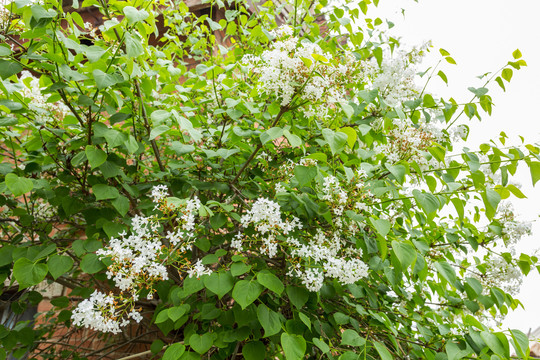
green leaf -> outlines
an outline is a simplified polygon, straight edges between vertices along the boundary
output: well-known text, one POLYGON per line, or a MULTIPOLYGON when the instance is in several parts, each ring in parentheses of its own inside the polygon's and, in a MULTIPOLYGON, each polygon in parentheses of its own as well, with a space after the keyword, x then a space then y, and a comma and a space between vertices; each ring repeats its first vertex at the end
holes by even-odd
POLYGON ((221 30, 223 29, 221 25, 217 22, 213 21, 210 17, 207 17, 206 20, 208 23, 212 31, 216 31, 221 30))
POLYGON ((415 248, 409 243, 405 241, 392 241, 392 246, 393 250, 400 262, 403 269, 407 269, 417 258, 417 254, 415 248))
POLYGON ((85 153, 87 157, 89 163, 92 169, 98 167, 104 163, 107 159, 107 154, 102 150, 93 145, 87 145, 85 149, 85 153))
POLYGON ((289 334, 284 332, 281 336, 281 344, 287 360, 299 360, 303 359, 306 349, 306 343, 303 337, 299 336, 301 335, 289 334))
POLYGON ((479 88, 469 87, 468 90, 472 92, 472 93, 478 97, 480 97, 487 94, 488 90, 487 88, 483 88, 485 87, 479 88))
POLYGON ((445 56, 450 56, 450 53, 444 49, 442 48, 440 48, 439 51, 442 56, 447 57, 445 56))
POLYGON ((521 58, 522 56, 522 54, 519 49, 516 49, 512 54, 513 58, 516 59, 516 60, 521 58))
POLYGON ((73 265, 74 261, 71 257, 63 255, 53 254, 48 260, 47 265, 48 263, 48 270, 54 279, 58 278, 62 275, 70 271, 73 265))
POLYGON ((119 131, 113 129, 109 129, 105 132, 104 136, 106 140, 109 147, 113 148, 121 145, 126 141, 127 137, 125 134, 119 131))
POLYGON ((205 287, 217 295, 218 295, 219 300, 232 289, 234 285, 233 278, 230 272, 214 272, 208 276, 204 278, 204 283, 205 287))
POLYGON ((82 271, 89 274, 93 274, 98 272, 105 268, 104 264, 99 260, 98 256, 94 253, 87 253, 82 259, 80 265, 82 271))
POLYGON ((506 90, 504 84, 504 83, 501 77, 496 77, 496 79, 495 79, 498 84, 503 90, 504 91, 506 90))
POLYGON ((460 219, 463 219, 464 215, 464 206, 462 200, 457 198, 452 198, 451 201, 453 204, 460 219))
POLYGON ((381 343, 377 341, 373 341, 373 344, 375 348, 379 354, 381 358, 381 360, 393 360, 394 358, 390 353, 384 344, 381 343))
POLYGON ((93 193, 98 201, 100 200, 113 199, 117 198, 119 195, 119 193, 117 189, 113 187, 103 184, 97 184, 92 187, 92 189, 93 193))
POLYGON ((445 279, 451 284, 453 285, 456 281, 456 274, 454 269, 450 264, 445 261, 440 261, 435 263, 435 267, 439 273, 445 279))
POLYGON ((508 347, 508 343, 505 336, 503 336, 506 341, 506 346, 496 334, 487 331, 483 331, 479 334, 489 348, 495 353, 503 357, 507 358, 509 355, 508 347))
POLYGON ((152 140, 164 133, 170 129, 169 126, 163 125, 159 125, 151 130, 149 138, 149 140, 152 140))
POLYGON ((357 141, 358 135, 355 129, 354 129, 350 127, 344 127, 340 129, 339 132, 345 133, 347 136, 347 142, 350 148, 352 149, 357 141))
POLYGON ((264 304, 260 304, 257 308, 257 317, 264 330, 264 337, 268 337, 276 334, 280 332, 281 328, 281 324, 280 315, 270 309, 264 304))
POLYGON ((132 154, 136 152, 139 148, 139 144, 133 135, 129 135, 129 137, 124 143, 125 146, 129 153, 132 154))
POLYGON ((374 101, 377 97, 378 91, 377 89, 369 91, 370 90, 362 90, 358 93, 359 97, 363 99, 367 104, 374 102, 374 101))
POLYGON ((312 341, 322 352, 322 353, 326 353, 330 351, 330 347, 322 340, 318 338, 313 338, 312 341))
POLYGON ((284 129, 284 134, 287 139, 289 143, 292 147, 299 147, 302 145, 302 141, 300 137, 294 134, 290 133, 290 131, 286 129, 284 129))
POLYGON ((121 216, 125 216, 129 210, 130 208, 130 202, 128 198, 122 195, 119 195, 111 202, 113 206, 118 212, 121 216))
POLYGON ((465 281, 465 285, 464 286, 468 296, 470 299, 474 299, 480 295, 481 295, 483 289, 482 285, 477 279, 468 277, 465 281))
POLYGON ((2 60, 0 60, 0 76, 2 79, 6 79, 16 74, 20 73, 23 69, 23 67, 17 63, 12 61, 2 60))
POLYGON ((294 171, 295 178, 298 182, 298 187, 302 187, 311 183, 311 182, 316 176, 318 172, 317 168, 315 167, 308 167, 299 165, 295 167, 293 173, 294 171))
POLYGON ((428 215, 438 210, 440 203, 439 205, 439 200, 434 195, 427 193, 425 193, 415 189, 414 191, 413 189, 413 195, 415 199, 420 206, 428 215))
POLYGON ((446 345, 446 352, 448 356, 448 360, 458 360, 469 355, 473 350, 469 347, 467 345, 465 349, 461 349, 456 343, 452 342, 448 342, 446 345))
POLYGON ((101 70, 97 69, 93 71, 93 76, 96 82, 97 86, 100 90, 113 85, 117 83, 118 81, 116 77, 112 75, 106 73, 101 70))
POLYGON ((236 262, 231 265, 231 274, 235 277, 242 275, 251 269, 251 266, 246 264, 242 262, 236 262))
POLYGON ((494 216, 497 209, 498 205, 501 200, 501 195, 500 197, 499 193, 492 189, 487 188, 482 194, 483 201, 486 208, 486 215, 490 220, 494 216))
POLYGON ((171 112, 164 110, 155 110, 150 115, 152 122, 159 123, 160 123, 170 118, 172 114, 171 113, 171 112))
POLYGON ((188 144, 184 144, 178 141, 173 141, 170 146, 171 149, 179 156, 195 151, 195 147, 192 145, 188 144))
POLYGON ((263 289, 263 288, 259 283, 252 280, 239 280, 235 285, 232 294, 233 299, 244 309, 259 297, 263 289))
POLYGON ((257 281, 262 285, 272 291, 278 295, 281 295, 284 289, 284 285, 279 278, 268 270, 263 270, 257 274, 257 281))
POLYGON ((448 84, 448 80, 446 75, 443 71, 439 71, 437 75, 447 84, 448 84))
POLYGON ((185 345, 180 343, 176 343, 167 347, 167 348, 163 355, 162 360, 179 360, 184 353, 185 351, 185 345))
POLYGON ((130 6, 123 7, 123 11, 125 15, 128 20, 128 25, 132 25, 138 22, 143 21, 147 18, 148 18, 149 14, 146 10, 140 9, 142 10, 139 10, 134 7, 130 6))
POLYGON ((189 339, 189 344, 191 348, 201 355, 207 352, 211 347, 213 343, 213 339, 212 334, 207 332, 201 335, 195 334, 191 335, 189 339))
POLYGON ((449 63, 455 65, 456 65, 456 62, 452 57, 448 56, 449 57, 445 57, 445 60, 449 63))
POLYGON ((530 170, 533 186, 540 180, 540 162, 528 162, 528 165, 530 170))
POLYGON ((115 163, 111 161, 106 161, 106 162, 102 164, 99 168, 103 175, 105 179, 113 178, 117 176, 121 176, 124 174, 123 173, 120 167, 115 163))
POLYGON ((13 270, 13 275, 19 284, 20 289, 27 288, 38 284, 44 280, 48 272, 48 268, 46 264, 42 263, 35 263, 24 257, 19 259, 14 263, 13 270))
POLYGON ((342 339, 341 344, 356 347, 364 346, 366 342, 366 340, 358 334, 355 330, 350 329, 346 329, 341 335, 342 339))
POLYGON ((4 47, 4 45, 0 45, 0 56, 9 56, 11 54, 11 50, 9 46, 9 45, 6 44, 4 47))
POLYGON ((529 340, 526 334, 525 334, 519 330, 513 329, 509 330, 512 338, 512 344, 515 350, 517 351, 517 355, 522 358, 527 358, 529 355, 529 340))
POLYGON ((352 106, 345 102, 340 102, 340 105, 343 111, 349 120, 354 114, 354 109, 352 106))
POLYGON ((510 68, 506 68, 502 70, 502 75, 501 73, 502 78, 508 82, 510 82, 513 75, 513 70, 510 68))
POLYGON ((518 198, 523 199, 523 198, 527 198, 519 188, 512 184, 508 184, 506 187, 508 190, 518 198))
POLYGON ((169 308, 167 311, 167 314, 168 318, 175 322, 179 319, 190 310, 190 305, 188 304, 182 304, 182 305, 169 308))
POLYGON ((370 221, 373 225, 376 231, 383 237, 384 237, 388 234, 391 227, 391 225, 389 221, 385 219, 376 219, 370 218, 370 221))
POLYGON ((348 135, 342 132, 335 132, 330 129, 323 129, 322 132, 324 138, 330 147, 333 155, 339 154, 343 151, 348 140, 348 135))
POLYGON ((265 346, 262 342, 258 341, 251 341, 247 343, 242 347, 242 355, 245 360, 261 360, 266 359, 266 351, 265 346))
MULTIPOLYGON (((158 339, 157 339, 153 341, 150 347, 151 352, 154 354, 160 353, 163 348, 163 347, 165 344, 162 340, 158 339)), ((176 344, 174 344, 170 346, 174 346, 176 344)))
POLYGON ((168 309, 164 309, 160 311, 156 317, 154 322, 157 324, 160 324, 165 322, 169 320, 169 318, 168 309))
POLYGON ((57 16, 57 12, 55 10, 51 9, 46 10, 46 9, 39 5, 34 5, 31 7, 31 11, 33 18, 37 21, 38 21, 42 19, 51 19, 57 16))
POLYGON ((403 184, 405 180, 405 176, 407 172, 407 168, 405 166, 401 165, 390 165, 386 164, 386 167, 394 177, 398 183, 403 184))
POLYGON ((297 309, 301 309, 307 301, 309 297, 309 293, 305 288, 301 287, 287 286, 286 291, 287 294, 291 302, 297 309))
POLYGON ((10 244, 6 244, 1 247, 0 248, 0 267, 2 267, 6 265, 11 263, 13 260, 12 255, 13 251, 16 247, 10 244))
POLYGON ((144 50, 143 48, 142 41, 138 38, 128 33, 127 33, 125 37, 125 41, 126 51, 128 57, 134 58, 144 54, 144 50))
POLYGON ((8 173, 5 177, 5 183, 7 187, 12 194, 17 197, 30 192, 33 188, 33 182, 29 179, 23 177, 19 177, 12 173, 8 173))
POLYGON ((260 137, 262 144, 266 144, 268 142, 276 139, 282 136, 284 132, 282 128, 278 127, 273 127, 266 131, 261 134, 260 137))

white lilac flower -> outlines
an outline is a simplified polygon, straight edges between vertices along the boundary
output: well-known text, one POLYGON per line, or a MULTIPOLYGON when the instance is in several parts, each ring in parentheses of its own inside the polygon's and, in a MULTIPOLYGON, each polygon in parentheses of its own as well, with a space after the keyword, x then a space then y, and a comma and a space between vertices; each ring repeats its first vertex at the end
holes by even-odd
POLYGON ((201 204, 200 200, 196 196, 192 199, 188 200, 186 204, 185 209, 182 210, 183 214, 182 214, 181 218, 184 222, 183 226, 182 226, 184 230, 190 231, 195 228, 195 213, 199 211, 201 204))
POLYGON ((362 65, 364 74, 367 81, 371 80, 370 88, 377 89, 387 105, 391 107, 395 107, 404 101, 413 99, 420 93, 420 89, 415 82, 416 71, 415 64, 420 62, 426 49, 430 44, 426 44, 419 48, 408 53, 401 51, 395 53, 393 57, 383 59, 379 67, 375 58, 370 62, 364 62, 362 65))
POLYGON ((316 292, 320 290, 323 284, 324 280, 324 276, 321 270, 311 268, 307 268, 304 272, 300 272, 297 276, 301 279, 302 283, 310 291, 316 292))
POLYGON ((125 234, 120 235, 120 238, 111 238, 108 247, 103 249, 99 249, 96 253, 100 258, 107 257, 111 258, 113 262, 108 268, 107 273, 108 278, 113 280, 118 288, 124 291, 129 291, 133 293, 137 292, 138 281, 143 278, 149 281, 165 280, 169 278, 166 268, 159 259, 162 245, 160 239, 155 233, 157 229, 157 223, 149 218, 139 216, 135 216, 132 221, 134 233, 128 236, 125 234))
POLYGON ((437 135, 431 132, 428 128, 424 127, 415 128, 403 121, 394 121, 394 127, 387 133, 387 143, 378 146, 373 150, 379 153, 385 154, 387 162, 392 163, 396 163, 400 161, 415 162, 419 165, 421 169, 426 169, 430 166, 436 165, 435 163, 431 163, 426 156, 427 150, 432 146, 434 142, 438 140, 437 135))
POLYGON ((231 247, 239 251, 242 251, 243 249, 243 235, 239 233, 235 235, 231 242, 231 247))
POLYGON ((82 300, 73 311, 71 318, 75 326, 80 326, 89 328, 93 330, 104 332, 110 332, 114 334, 121 332, 121 326, 125 326, 124 322, 120 323, 117 319, 119 314, 114 304, 115 300, 113 296, 104 294, 96 290, 88 299, 82 300))
POLYGON ((285 106, 290 104, 295 95, 305 100, 309 100, 310 104, 306 109, 307 117, 311 113, 320 117, 324 117, 329 107, 345 100, 345 86, 351 82, 351 75, 357 65, 354 57, 347 54, 343 57, 345 63, 341 64, 339 59, 333 58, 331 54, 324 52, 319 45, 306 41, 300 43, 298 38, 294 37, 290 28, 283 26, 273 32, 277 39, 271 43, 270 48, 257 57, 250 54, 243 57, 242 62, 250 72, 258 74, 258 91, 271 96, 276 96, 281 99, 281 105, 285 106))
POLYGON ((301 228, 301 224, 298 218, 294 217, 292 221, 283 221, 281 218, 281 212, 279 204, 271 200, 263 198, 259 198, 255 202, 250 210, 240 218, 241 223, 244 228, 254 223, 256 231, 257 231, 263 235, 270 231, 281 230, 285 235, 296 228, 301 228))
POLYGON ((164 199, 168 196, 168 189, 166 185, 157 185, 152 188, 151 194, 152 200, 152 201, 157 204, 158 204, 164 199))
POLYGON ((212 273, 212 270, 207 268, 203 265, 201 260, 199 259, 194 266, 190 268, 187 272, 189 277, 194 277, 199 278, 203 276, 204 275, 208 275, 212 273))
POLYGON ((276 183, 274 189, 275 187, 275 192, 277 193, 281 193, 286 192, 286 189, 280 184, 282 183, 276 183))
POLYGON ((42 94, 39 79, 34 77, 31 73, 27 71, 21 72, 20 80, 25 86, 22 91, 22 95, 26 98, 32 99, 27 104, 28 108, 33 112, 36 121, 40 123, 45 123, 52 122, 56 120, 62 120, 70 111, 68 107, 62 102, 58 102, 52 103, 48 101, 50 94, 42 94))

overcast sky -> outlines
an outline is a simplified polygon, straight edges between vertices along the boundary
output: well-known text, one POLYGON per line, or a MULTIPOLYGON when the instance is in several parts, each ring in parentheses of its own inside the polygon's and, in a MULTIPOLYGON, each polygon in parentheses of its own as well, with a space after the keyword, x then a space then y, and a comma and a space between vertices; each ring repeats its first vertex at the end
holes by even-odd
MULTIPOLYGON (((439 79, 430 84, 429 91, 445 98, 452 96, 458 101, 468 101, 472 95, 466 88, 470 86, 479 87, 483 84, 476 76, 498 69, 512 58, 512 52, 518 47, 529 66, 515 72, 505 94, 495 82, 488 88, 495 104, 492 118, 485 117, 482 122, 468 122, 472 132, 465 146, 474 149, 480 144, 495 138, 504 130, 515 146, 520 143, 518 135, 524 136, 527 143, 540 143, 540 112, 536 110, 536 104, 540 104, 539 82, 540 78, 540 32, 538 21, 540 10, 540 1, 536 0, 444 0, 421 0, 417 3, 411 0, 380 0, 379 8, 369 13, 369 17, 377 16, 390 19, 397 25, 390 32, 402 38, 402 42, 409 45, 419 45, 431 39, 433 46, 432 55, 428 56, 422 65, 434 64, 440 59, 438 49, 443 48, 450 52, 458 65, 444 64, 443 71, 447 74, 449 81, 448 87, 439 79), (401 8, 405 8, 405 16, 401 13, 401 8)), ((516 328, 526 332, 540 327, 540 277, 536 271, 532 271, 525 280, 518 298, 525 304, 526 310, 515 311, 506 317, 502 329, 516 328)), ((523 190, 529 199, 512 201, 524 220, 537 220, 540 213, 540 183, 532 189, 529 171, 524 168, 518 174, 518 181, 523 184, 523 190)), ((523 240, 517 251, 530 253, 540 247, 540 224, 538 220, 533 226, 533 236, 523 240)))

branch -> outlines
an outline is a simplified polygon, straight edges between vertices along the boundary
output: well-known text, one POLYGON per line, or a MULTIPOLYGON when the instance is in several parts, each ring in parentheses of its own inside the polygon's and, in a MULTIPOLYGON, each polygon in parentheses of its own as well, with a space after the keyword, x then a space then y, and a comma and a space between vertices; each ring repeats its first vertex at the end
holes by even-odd
MULTIPOLYGON (((134 80, 135 85, 140 104, 141 114, 143 118, 145 127, 147 131, 147 135, 150 136, 150 132, 151 132, 146 110, 144 106, 142 95, 140 88, 139 82, 136 80, 134 80)), ((161 160, 159 150, 156 143, 155 139, 150 140, 155 157, 161 172, 165 172, 165 169, 161 160)))
MULTIPOLYGON (((235 184, 238 180, 240 176, 250 163, 256 155, 263 145, 262 143, 259 143, 254 150, 242 167, 233 180, 231 184, 235 184)), ((282 107, 276 118, 270 127, 271 128, 275 126, 279 121, 284 114, 289 110, 289 106, 284 106, 286 107, 282 107)))
POLYGON ((123 357, 117 360, 124 360, 133 359, 146 355, 150 354, 153 352, 150 350, 149 350, 135 354, 124 357, 123 357))

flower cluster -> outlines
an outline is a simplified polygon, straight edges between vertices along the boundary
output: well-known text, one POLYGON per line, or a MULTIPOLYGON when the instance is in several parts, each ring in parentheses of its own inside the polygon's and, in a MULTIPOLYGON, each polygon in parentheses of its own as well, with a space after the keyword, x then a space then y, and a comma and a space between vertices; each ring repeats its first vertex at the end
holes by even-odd
POLYGON ((416 98, 420 91, 415 82, 416 71, 415 64, 420 62, 429 44, 426 44, 418 49, 414 49, 410 52, 399 51, 392 57, 383 59, 379 67, 375 58, 370 62, 366 62, 362 64, 364 74, 367 80, 371 80, 370 88, 378 90, 380 95, 388 106, 395 107, 404 101, 416 98))
POLYGON ((337 216, 341 216, 348 199, 348 195, 341 187, 337 178, 333 176, 328 176, 324 178, 323 189, 323 200, 335 203, 337 205, 333 209, 334 214, 337 216))
MULTIPOLYGON (((507 262, 502 256, 495 255, 483 262, 482 266, 483 274, 473 274, 472 276, 478 279, 482 283, 485 294, 489 294, 489 289, 496 287, 500 288, 504 291, 512 295, 518 294, 523 281, 523 275, 520 269, 512 263, 507 262)), ((511 251, 512 255, 515 255, 515 251, 511 251)))
MULTIPOLYGON (((321 288, 325 278, 334 278, 343 284, 352 284, 367 275, 368 267, 361 259, 362 251, 346 241, 343 232, 339 229, 334 232, 325 232, 319 227, 315 236, 307 232, 299 232, 303 227, 298 218, 293 217, 292 221, 282 221, 281 207, 276 202, 263 198, 259 198, 248 212, 242 216, 241 221, 243 228, 252 226, 257 233, 250 238, 255 241, 262 237, 262 246, 257 246, 258 250, 270 257, 275 257, 280 247, 291 264, 288 274, 298 278, 309 291, 317 291, 321 288)), ((231 242, 231 246, 241 251, 250 237, 242 234, 237 234, 231 242)), ((328 183, 329 188, 339 183, 335 180, 328 183)))
POLYGON ((388 162, 393 164, 400 161, 415 162, 422 168, 426 168, 430 165, 437 165, 426 158, 427 151, 438 139, 436 135, 426 127, 414 127, 403 121, 396 121, 393 128, 388 132, 386 144, 380 144, 373 150, 378 153, 385 154, 388 162))
POLYGON ((159 224, 156 219, 139 216, 135 216, 132 220, 132 225, 133 233, 128 236, 124 233, 120 234, 120 238, 111 238, 108 247, 97 251, 97 255, 101 258, 107 257, 112 260, 112 264, 108 267, 107 276, 109 279, 113 279, 116 287, 123 291, 128 291, 135 295, 142 284, 150 284, 160 280, 164 280, 168 279, 167 270, 160 258, 162 254, 162 244, 159 236, 156 236, 158 230, 159 224))
POLYGON ((287 242, 291 250, 291 256, 297 258, 298 262, 289 270, 289 275, 298 277, 309 291, 319 291, 325 278, 334 278, 344 285, 354 283, 368 275, 368 267, 361 259, 362 253, 361 249, 356 248, 353 244, 348 244, 343 237, 340 230, 330 233, 326 233, 319 228, 315 236, 307 239, 305 244, 296 239, 291 237, 287 238, 287 242))
POLYGON ((307 42, 299 43, 299 39, 292 35, 292 30, 287 26, 282 26, 274 32, 276 39, 271 45, 269 50, 264 51, 260 57, 249 55, 244 56, 243 62, 249 70, 259 75, 259 90, 268 95, 276 95, 281 99, 281 106, 289 105, 295 96, 314 104, 315 108, 307 111, 306 116, 313 115, 316 111, 319 116, 327 114, 329 105, 345 101, 345 91, 344 84, 350 83, 356 64, 352 55, 348 54, 344 56, 344 64, 323 51, 318 44, 307 42))
POLYGON ((177 228, 163 236, 161 220, 157 215, 146 217, 137 215, 132 218, 131 225, 131 234, 121 233, 118 238, 111 238, 107 247, 101 249, 96 252, 100 259, 108 258, 111 262, 107 269, 106 276, 111 280, 119 291, 118 296, 112 293, 106 295, 96 290, 89 299, 82 301, 74 311, 72 319, 75 325, 88 327, 98 331, 118 333, 120 329, 128 324, 130 318, 138 322, 142 318, 140 314, 135 308, 135 303, 143 291, 150 300, 155 292, 153 287, 156 282, 169 279, 167 266, 185 271, 189 277, 210 274, 211 270, 205 267, 199 259, 194 265, 182 255, 191 248, 194 238, 191 232, 195 227, 195 215, 201 205, 200 200, 196 197, 184 201, 178 200, 172 208, 167 197, 168 191, 167 186, 159 185, 152 188, 151 196, 157 208, 162 209, 164 213, 174 210, 173 218, 178 214, 179 223, 177 228))
MULTIPOLYGON (((242 216, 240 221, 243 227, 247 227, 250 225, 254 225, 255 230, 262 239, 261 253, 268 255, 271 258, 277 255, 278 245, 276 236, 280 234, 286 235, 297 229, 301 229, 302 225, 297 217, 293 217, 293 221, 283 221, 281 218, 281 212, 279 204, 268 199, 262 198, 258 198, 255 202, 250 210, 242 216)), ((237 249, 241 249, 241 243, 237 237, 234 244, 238 246, 237 249)))
POLYGON ((70 111, 68 107, 62 102, 58 102, 52 103, 48 101, 50 94, 42 94, 39 79, 34 77, 29 71, 22 71, 20 79, 26 86, 21 89, 22 95, 26 98, 31 99, 26 106, 33 112, 36 121, 43 124, 57 120, 62 120, 70 111))
POLYGON ((86 299, 80 302, 72 314, 72 318, 74 326, 80 326, 89 328, 96 331, 106 332, 110 332, 114 334, 121 332, 121 328, 129 324, 129 317, 139 323, 142 319, 141 314, 134 309, 133 302, 127 306, 128 310, 124 307, 117 306, 117 298, 110 294, 107 295, 96 290, 92 294, 89 299, 86 299), (121 317, 127 312, 126 319, 121 317))

